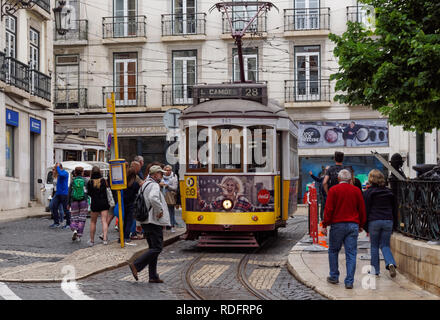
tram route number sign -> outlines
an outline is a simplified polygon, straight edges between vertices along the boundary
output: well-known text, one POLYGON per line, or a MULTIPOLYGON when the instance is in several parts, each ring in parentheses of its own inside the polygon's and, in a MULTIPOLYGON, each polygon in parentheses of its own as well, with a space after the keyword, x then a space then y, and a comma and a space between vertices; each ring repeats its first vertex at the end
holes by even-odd
POLYGON ((185 179, 185 191, 184 193, 186 198, 193 199, 197 199, 197 185, 198 187, 197 180, 197 176, 186 176, 185 179))
POLYGON ((199 88, 199 98, 203 99, 208 98, 261 98, 263 95, 263 87, 224 87, 224 88, 221 87, 217 88, 199 88))

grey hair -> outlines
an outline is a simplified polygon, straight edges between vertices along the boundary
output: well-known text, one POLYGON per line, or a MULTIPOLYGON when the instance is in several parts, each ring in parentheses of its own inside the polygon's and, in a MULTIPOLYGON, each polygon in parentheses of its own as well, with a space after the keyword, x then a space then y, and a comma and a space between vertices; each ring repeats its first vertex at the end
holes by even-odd
POLYGON ((170 165, 166 165, 165 167, 164 165, 164 170, 167 170, 165 169, 170 168, 172 171, 172 166, 170 165))
POLYGON ((138 157, 137 155, 134 159, 134 161, 140 162, 145 160, 144 159, 143 156, 138 155, 138 157))
POLYGON ((345 169, 344 169, 340 171, 338 175, 338 179, 342 181, 350 181, 352 177, 352 176, 349 170, 345 169))

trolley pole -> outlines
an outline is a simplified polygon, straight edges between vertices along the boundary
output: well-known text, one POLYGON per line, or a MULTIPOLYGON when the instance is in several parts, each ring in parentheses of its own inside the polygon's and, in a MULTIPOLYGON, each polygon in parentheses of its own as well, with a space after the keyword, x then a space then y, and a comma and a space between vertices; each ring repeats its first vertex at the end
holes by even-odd
MULTIPOLYGON (((118 141, 117 134, 116 111, 115 97, 115 93, 113 91, 111 94, 111 99, 107 99, 107 111, 111 113, 112 113, 113 123, 114 137, 115 155, 115 159, 119 159, 118 141)), ((122 211, 121 194, 121 190, 117 190, 118 215, 119 219, 120 242, 121 248, 124 248, 124 241, 123 222, 122 211)))

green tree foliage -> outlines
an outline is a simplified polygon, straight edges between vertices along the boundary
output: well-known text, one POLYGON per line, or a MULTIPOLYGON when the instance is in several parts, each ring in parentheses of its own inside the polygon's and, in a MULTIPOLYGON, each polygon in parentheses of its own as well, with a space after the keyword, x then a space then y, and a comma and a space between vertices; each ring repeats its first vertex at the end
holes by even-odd
POLYGON ((435 128, 440 128, 440 0, 360 0, 362 2, 375 8, 375 29, 369 30, 359 23, 348 22, 347 31, 341 36, 330 34, 330 38, 336 45, 334 52, 339 61, 339 71, 331 76, 331 80, 336 80, 336 90, 343 93, 335 96, 335 100, 350 105, 367 105, 389 117, 389 122, 394 125, 402 125, 405 130, 428 132, 435 128))

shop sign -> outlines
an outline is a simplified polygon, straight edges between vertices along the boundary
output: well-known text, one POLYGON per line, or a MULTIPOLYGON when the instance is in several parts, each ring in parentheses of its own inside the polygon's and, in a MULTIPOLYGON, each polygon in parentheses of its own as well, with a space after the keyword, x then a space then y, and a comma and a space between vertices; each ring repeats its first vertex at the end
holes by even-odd
POLYGON ((6 108, 6 124, 18 127, 19 123, 19 113, 6 108))
POLYGON ((41 121, 30 117, 30 131, 39 134, 41 134, 41 121))
POLYGON ((371 120, 342 120, 320 121, 310 121, 298 122, 299 131, 298 134, 299 139, 298 144, 298 148, 326 148, 349 147, 389 147, 389 131, 387 119, 373 119, 371 120))

